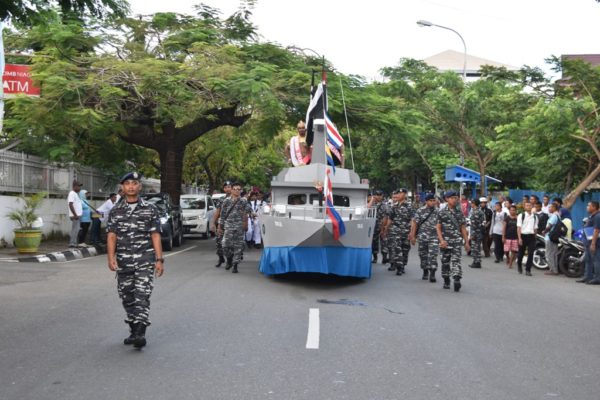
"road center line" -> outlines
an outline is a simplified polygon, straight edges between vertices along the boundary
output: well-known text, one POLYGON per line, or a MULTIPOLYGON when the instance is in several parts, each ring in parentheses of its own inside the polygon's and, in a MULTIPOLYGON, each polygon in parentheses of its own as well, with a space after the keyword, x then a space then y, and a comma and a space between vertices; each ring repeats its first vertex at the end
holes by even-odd
POLYGON ((309 317, 308 332, 306 346, 307 349, 319 349, 320 333, 320 312, 318 308, 310 308, 309 311, 309 317))
POLYGON ((164 257, 168 257, 172 256, 188 251, 197 247, 197 245, 195 245, 190 247, 173 253, 170 253, 164 254, 163 258, 164 257))

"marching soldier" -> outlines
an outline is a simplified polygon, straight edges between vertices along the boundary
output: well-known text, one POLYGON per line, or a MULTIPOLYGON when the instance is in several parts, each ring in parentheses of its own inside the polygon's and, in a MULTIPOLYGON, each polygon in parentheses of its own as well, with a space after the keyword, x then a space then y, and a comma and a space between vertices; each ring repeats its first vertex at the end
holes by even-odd
POLYGON ((222 245, 222 236, 223 235, 219 234, 218 223, 220 216, 221 211, 224 200, 228 198, 231 194, 231 181, 225 181, 223 185, 223 192, 227 195, 223 200, 218 206, 215 212, 213 219, 213 226, 215 226, 216 234, 216 252, 219 258, 219 260, 215 267, 219 267, 226 261, 224 255, 222 245))
POLYGON ((390 251, 391 260, 391 264, 388 270, 392 271, 396 270, 396 275, 402 275, 405 271, 408 260, 408 256, 411 246, 409 240, 410 226, 414 211, 410 204, 406 201, 407 189, 400 189, 393 192, 393 196, 394 204, 389 208, 384 221, 384 234, 387 238, 390 251))
POLYGON ((477 199, 472 200, 472 205, 470 219, 470 235, 471 255, 473 258, 473 263, 468 267, 475 268, 481 268, 481 253, 483 238, 483 231, 485 223, 485 215, 483 211, 480 207, 480 200, 477 199))
POLYGON ((376 190, 371 197, 371 199, 368 204, 368 208, 376 207, 376 223, 374 229, 372 241, 372 252, 373 258, 372 262, 377 263, 378 254, 381 246, 381 250, 383 257, 383 259, 387 261, 387 250, 384 246, 384 240, 381 236, 382 230, 382 223, 386 213, 386 205, 383 201, 383 192, 380 190, 376 190))
POLYGON ((240 263, 244 246, 244 233, 248 228, 248 217, 252 212, 246 199, 241 198, 241 185, 236 183, 231 186, 231 196, 223 201, 219 221, 219 234, 222 235, 222 243, 223 251, 227 261, 226 270, 233 268, 232 273, 238 273, 238 264, 240 263))
POLYGON ((444 280, 444 289, 450 289, 450 277, 454 278, 454 291, 458 292, 461 287, 462 268, 461 267, 461 246, 464 239, 464 245, 467 252, 470 250, 466 228, 465 218, 458 203, 458 194, 454 191, 450 191, 446 193, 447 205, 444 209, 440 210, 438 215, 437 232, 442 254, 442 276, 444 280))
POLYGON ((415 246, 417 237, 419 243, 418 248, 421 266, 423 273, 422 279, 425 280, 429 279, 430 282, 436 282, 435 276, 437 268, 437 259, 439 252, 439 242, 437 234, 438 211, 436 205, 436 197, 432 194, 425 195, 425 206, 418 209, 412 221, 410 239, 412 245, 415 246))
POLYGON ((124 200, 117 203, 110 212, 107 224, 107 252, 109 269, 117 273, 118 292, 127 316, 125 322, 130 326, 130 336, 123 341, 125 345, 133 344, 138 349, 146 345, 145 332, 150 322, 149 318, 150 298, 153 288, 154 275, 161 277, 164 271, 161 242, 159 213, 156 207, 138 197, 141 189, 140 174, 136 172, 131 172, 122 177, 120 182, 124 193, 124 200))

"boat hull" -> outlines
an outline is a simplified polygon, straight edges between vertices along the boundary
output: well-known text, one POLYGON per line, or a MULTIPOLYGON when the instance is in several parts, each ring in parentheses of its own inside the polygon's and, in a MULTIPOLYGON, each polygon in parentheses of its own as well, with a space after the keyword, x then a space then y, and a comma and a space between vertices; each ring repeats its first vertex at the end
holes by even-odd
POLYGON ((260 271, 266 275, 275 275, 293 272, 331 274, 363 278, 371 278, 371 246, 375 220, 371 218, 359 219, 345 221, 346 233, 336 240, 333 235, 332 223, 325 219, 297 219, 264 215, 261 219, 261 228, 263 232, 264 248, 260 263, 260 271))

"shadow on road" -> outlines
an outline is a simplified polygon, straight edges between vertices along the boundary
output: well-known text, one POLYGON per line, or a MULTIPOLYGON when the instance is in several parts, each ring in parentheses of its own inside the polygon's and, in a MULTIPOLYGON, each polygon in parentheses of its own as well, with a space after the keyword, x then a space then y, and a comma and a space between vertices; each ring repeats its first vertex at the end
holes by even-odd
POLYGON ((283 284, 306 287, 307 285, 314 288, 323 289, 334 289, 342 287, 355 286, 363 284, 368 280, 360 278, 341 276, 330 274, 326 275, 317 273, 301 273, 293 272, 270 277, 271 280, 278 283, 283 284))

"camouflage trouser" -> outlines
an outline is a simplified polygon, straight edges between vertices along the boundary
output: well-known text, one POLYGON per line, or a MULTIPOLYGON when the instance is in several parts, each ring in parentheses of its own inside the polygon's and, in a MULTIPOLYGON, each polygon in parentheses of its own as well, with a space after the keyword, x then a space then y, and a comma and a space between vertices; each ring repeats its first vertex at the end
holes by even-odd
POLYGON ((381 237, 380 236, 381 231, 379 226, 376 225, 374 229, 372 240, 372 253, 376 255, 379 253, 380 245, 380 241, 382 241, 381 237))
POLYGON ((407 233, 394 232, 390 232, 388 239, 388 243, 390 252, 390 260, 391 264, 396 266, 405 267, 408 261, 408 256, 411 246, 410 242, 409 242, 407 233))
POLYGON ((443 277, 449 277, 458 278, 462 277, 461 256, 461 251, 462 241, 453 241, 448 243, 448 247, 445 249, 441 249, 442 256, 441 259, 441 272, 443 277))
POLYGON ((222 245, 225 256, 228 259, 232 258, 232 264, 239 264, 241 260, 245 244, 244 239, 244 232, 242 227, 238 227, 232 228, 226 227, 224 232, 223 237, 222 245))
POLYGON ((217 231, 216 238, 216 253, 219 257, 223 257, 224 255, 222 243, 223 237, 223 235, 220 235, 217 231))
POLYGON ((117 272, 117 289, 127 316, 125 323, 141 323, 147 326, 150 325, 149 317, 150 301, 150 297, 153 289, 154 275, 154 264, 147 264, 138 266, 120 268, 117 272))
POLYGON ((480 263, 481 261, 481 257, 482 241, 483 239, 481 235, 476 235, 471 237, 471 255, 474 259, 474 263, 480 263))
POLYGON ((429 270, 436 271, 438 266, 437 263, 437 258, 439 254, 439 242, 437 237, 420 237, 418 241, 418 249, 420 260, 420 265, 423 270, 429 270))

